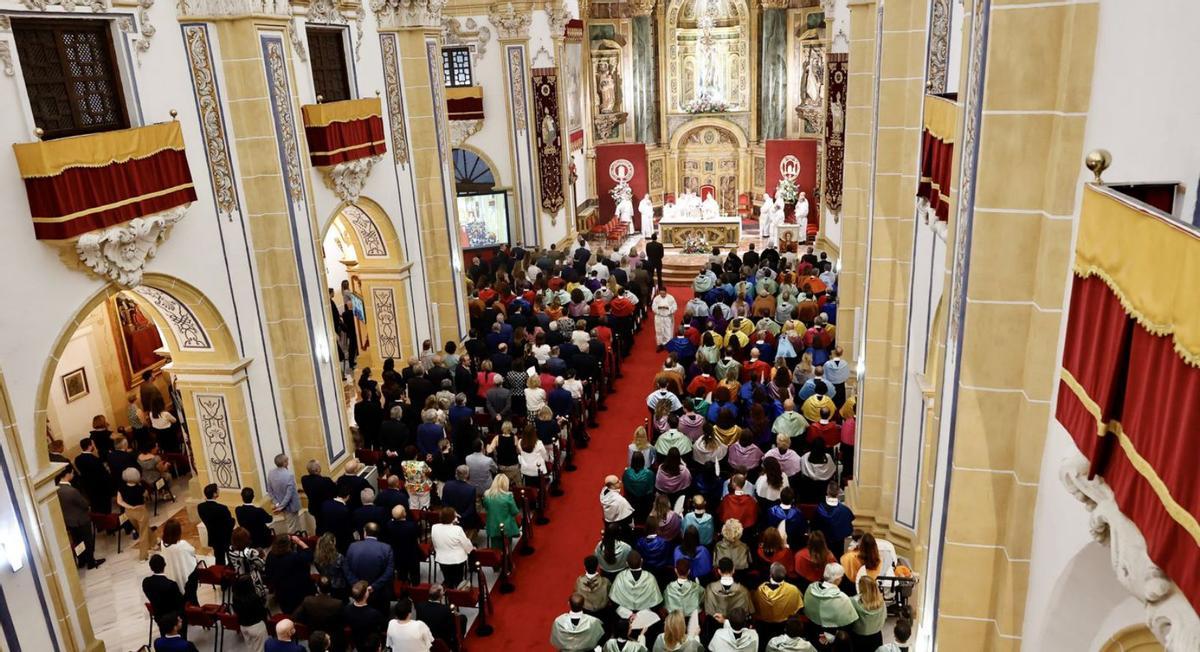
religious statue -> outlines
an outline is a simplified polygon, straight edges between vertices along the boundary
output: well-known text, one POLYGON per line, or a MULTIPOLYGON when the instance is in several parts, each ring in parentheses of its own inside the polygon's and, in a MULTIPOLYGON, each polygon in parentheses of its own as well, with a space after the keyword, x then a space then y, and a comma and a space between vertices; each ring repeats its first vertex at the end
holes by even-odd
POLYGON ((597 88, 600 100, 599 113, 614 113, 617 109, 617 92, 616 73, 611 63, 605 59, 597 63, 597 88))
POLYGON ((625 196, 616 206, 616 218, 621 222, 627 224, 631 229, 633 222, 633 216, 634 210, 632 202, 629 196, 625 196))
POLYGON ((800 226, 800 231, 801 237, 807 240, 807 223, 809 212, 809 203, 803 191, 801 191, 798 196, 795 208, 796 221, 800 226))
POLYGON ((543 145, 548 147, 553 146, 558 136, 558 132, 556 120, 551 115, 549 109, 544 109, 544 115, 541 121, 541 135, 543 145))
POLYGON ((644 237, 648 237, 654 231, 653 216, 653 205, 648 193, 643 197, 638 206, 638 211, 640 215, 641 223, 641 232, 644 237))
POLYGON ((824 77, 824 67, 820 49, 815 47, 806 48, 808 55, 804 63, 804 68, 802 86, 803 97, 801 103, 803 105, 818 106, 822 104, 824 77))
POLYGON ((844 131, 844 111, 841 104, 841 96, 839 92, 830 103, 830 108, 832 135, 840 136, 844 131))

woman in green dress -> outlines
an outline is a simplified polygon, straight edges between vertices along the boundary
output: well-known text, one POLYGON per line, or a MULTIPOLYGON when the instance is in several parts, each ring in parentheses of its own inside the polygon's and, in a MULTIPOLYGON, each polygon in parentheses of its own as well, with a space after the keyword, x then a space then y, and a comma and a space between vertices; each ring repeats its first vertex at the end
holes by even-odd
POLYGON ((500 529, 503 524, 504 535, 511 540, 520 537, 520 528, 517 522, 516 518, 520 511, 510 490, 509 478, 503 474, 497 474, 493 480, 491 485, 482 498, 482 505, 487 515, 486 530, 490 546, 502 546, 500 529))

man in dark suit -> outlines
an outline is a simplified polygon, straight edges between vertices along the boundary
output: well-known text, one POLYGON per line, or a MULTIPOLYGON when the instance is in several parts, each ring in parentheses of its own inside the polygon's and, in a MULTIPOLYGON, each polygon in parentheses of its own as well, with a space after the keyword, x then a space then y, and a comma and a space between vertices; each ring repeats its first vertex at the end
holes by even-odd
POLYGON ((653 233, 645 246, 645 252, 647 259, 647 271, 651 274, 652 280, 656 274, 658 285, 663 285, 663 261, 665 253, 663 245, 658 240, 657 233, 653 233))
POLYGON ((390 517, 390 512, 377 504, 374 490, 369 487, 361 491, 360 498, 362 506, 353 511, 352 518, 356 532, 362 532, 368 523, 385 524, 390 517))
POLYGON ((379 636, 386 628, 388 623, 387 619, 380 611, 368 605, 371 592, 368 582, 361 580, 352 585, 350 589, 350 600, 344 608, 343 619, 345 625, 351 632, 351 642, 355 650, 374 650, 369 645, 368 639, 374 636, 379 636))
POLYGON ((185 627, 180 612, 173 612, 162 615, 157 618, 161 636, 154 643, 154 652, 198 652, 197 648, 194 643, 189 642, 184 635, 185 627))
POLYGON ((334 644, 332 649, 339 650, 344 650, 344 627, 343 614, 345 606, 342 600, 332 595, 332 583, 328 577, 322 576, 317 583, 317 594, 305 597, 300 605, 292 615, 292 620, 306 625, 310 631, 321 631, 330 634, 334 644))
POLYGON ((747 252, 742 257, 742 261, 743 265, 748 266, 752 268, 756 268, 759 262, 759 254, 757 251, 754 243, 750 243, 747 252))
POLYGON ((123 471, 128 468, 138 468, 136 453, 129 450, 129 440, 119 434, 114 440, 114 449, 108 453, 105 459, 113 486, 118 487, 122 482, 121 476, 123 471))
POLYGON ((512 369, 513 359, 508 350, 508 344, 501 342, 497 345, 495 353, 490 356, 494 372, 503 376, 512 369))
MULTIPOLYGON (((455 634, 456 618, 449 606, 444 603, 444 587, 439 584, 432 584, 429 590, 427 599, 415 605, 415 611, 416 619, 423 622, 428 626, 435 638, 444 641, 453 649, 458 649, 457 638, 455 634)), ((458 616, 461 621, 465 626, 465 616, 458 616)))
POLYGON ((301 486, 307 499, 308 509, 316 521, 317 533, 320 534, 324 532, 321 521, 322 517, 320 512, 325 502, 335 497, 337 493, 336 485, 331 478, 321 475, 321 469, 319 463, 315 460, 310 460, 306 466, 307 474, 301 478, 301 486))
POLYGON ((392 510, 396 505, 403 505, 407 508, 409 501, 407 493, 403 489, 403 480, 401 476, 397 475, 390 475, 387 480, 387 488, 381 490, 375 500, 375 505, 385 510, 386 515, 384 519, 378 522, 381 526, 386 524, 390 519, 392 510))
POLYGON ((228 507, 220 503, 216 499, 219 493, 218 485, 214 483, 205 486, 203 492, 206 500, 197 505, 197 512, 201 521, 205 525, 208 535, 208 542, 213 551, 216 565, 226 565, 226 556, 230 546, 230 540, 235 521, 228 507))
POLYGON ((350 487, 339 487, 337 496, 325 502, 321 507, 321 525, 318 530, 319 535, 329 531, 334 534, 339 552, 345 552, 349 547, 353 539, 353 531, 352 510, 348 507, 350 487))
POLYGON ((71 484, 74 474, 72 467, 68 466, 59 474, 57 492, 66 527, 71 539, 75 544, 84 543, 84 551, 77 559, 78 566, 94 569, 104 562, 104 559, 95 560, 95 534, 91 521, 89 500, 71 484))
POLYGON ((91 506, 91 510, 97 513, 111 513, 112 497, 115 493, 109 472, 97 454, 94 441, 89 438, 85 438, 80 441, 81 453, 75 459, 74 466, 77 473, 76 483, 81 492, 86 496, 91 506))
POLYGON ((413 442, 408 429, 403 422, 403 407, 396 405, 391 407, 388 417, 381 422, 379 433, 379 445, 392 464, 398 464, 401 455, 406 447, 413 442))
POLYGON ((437 391, 437 387, 428 377, 418 361, 415 368, 410 364, 410 368, 414 368, 414 374, 412 378, 408 380, 408 394, 411 404, 419 408, 425 404, 426 399, 437 391))
POLYGON ((392 519, 384 527, 384 537, 391 547, 394 561, 393 566, 400 579, 413 584, 421 583, 420 564, 422 556, 419 544, 421 533, 420 524, 415 521, 408 519, 406 506, 398 505, 393 508, 391 513, 392 519))
POLYGON ((386 609, 390 603, 394 574, 394 565, 393 552, 390 546, 378 540, 380 526, 375 523, 369 523, 364 527, 364 539, 351 544, 346 554, 344 572, 348 583, 352 584, 360 580, 367 581, 371 587, 371 595, 370 604, 378 609, 386 609))
POLYGON ((362 506, 361 493, 363 489, 371 488, 369 481, 359 475, 363 465, 356 459, 351 459, 345 464, 343 475, 338 478, 336 482, 340 496, 343 489, 348 489, 348 505, 352 512, 362 506))
POLYGON ((165 575, 166 561, 160 554, 150 556, 149 564, 152 574, 144 579, 142 583, 142 589, 147 601, 156 617, 172 614, 182 614, 184 609, 184 597, 176 582, 165 575))
POLYGON ((270 546, 274 536, 271 526, 273 518, 266 510, 254 504, 255 496, 254 489, 245 486, 241 491, 242 505, 237 507, 235 511, 238 525, 250 532, 254 548, 264 548, 270 546))
POLYGON ((480 522, 476 508, 477 489, 469 483, 470 469, 466 464, 457 466, 455 473, 455 478, 443 486, 441 495, 442 505, 454 508, 460 518, 462 526, 468 530, 477 530, 480 526, 480 522))

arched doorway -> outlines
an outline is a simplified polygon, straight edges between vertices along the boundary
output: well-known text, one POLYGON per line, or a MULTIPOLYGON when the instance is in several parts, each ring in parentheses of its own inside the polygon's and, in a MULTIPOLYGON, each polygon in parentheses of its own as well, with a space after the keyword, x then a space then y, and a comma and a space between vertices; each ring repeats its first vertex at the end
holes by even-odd
MULTIPOLYGON (((37 527, 31 542, 57 614, 62 617, 67 649, 89 649, 101 639, 112 649, 135 649, 145 638, 146 616, 140 597, 140 578, 148 574, 128 536, 122 536, 122 551, 118 555, 116 534, 97 533, 97 554, 110 560, 97 570, 78 571, 55 489, 56 478, 63 465, 50 459, 50 440, 61 441, 66 458, 73 461, 96 416, 104 416, 112 430, 129 426, 126 404, 141 399, 142 372, 147 371, 180 421, 187 421, 180 450, 189 467, 189 481, 175 484, 175 503, 162 503, 152 525, 179 518, 187 527, 197 522, 186 514, 188 507, 200 500, 203 485, 217 483, 220 501, 238 505, 241 486, 261 487, 265 472, 249 407, 249 389, 245 371, 251 360, 241 358, 228 326, 216 307, 199 290, 176 278, 147 273, 139 287, 122 288, 109 284, 88 298, 59 334, 43 368, 33 423, 51 426, 33 436, 36 469, 26 475, 37 527)), ((92 512, 103 512, 104 506, 92 505, 92 512)))
MULTIPOLYGON (((357 355, 355 370, 370 367, 377 379, 386 359, 395 359, 402 366, 405 360, 417 353, 413 315, 418 314, 415 308, 410 271, 412 264, 404 260, 403 250, 391 221, 377 202, 361 196, 357 201, 342 203, 326 226, 322 240, 326 276, 331 296, 331 317, 341 328, 338 339, 341 357, 346 358, 351 339, 344 325, 351 320, 354 325, 353 348, 357 355)), ((352 400, 353 392, 348 392, 347 401, 352 400)), ((352 371, 344 364, 343 372, 352 371)))
POLYGON ((741 163, 746 151, 746 141, 736 128, 720 120, 699 119, 679 131, 673 139, 672 148, 677 158, 677 192, 698 194, 712 192, 720 205, 722 214, 731 215, 737 213, 739 189, 744 187, 741 163))

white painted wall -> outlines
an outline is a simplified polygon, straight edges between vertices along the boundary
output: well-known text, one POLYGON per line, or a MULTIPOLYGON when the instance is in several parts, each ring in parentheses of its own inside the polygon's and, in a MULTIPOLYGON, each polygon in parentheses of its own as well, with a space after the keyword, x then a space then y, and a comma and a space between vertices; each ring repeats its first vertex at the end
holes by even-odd
POLYGON ((56 438, 62 439, 68 452, 77 448, 79 441, 89 435, 93 416, 104 414, 111 424, 117 422, 104 380, 104 369, 96 348, 103 340, 97 341, 103 336, 110 347, 115 345, 110 335, 97 331, 97 325, 89 324, 79 328, 67 346, 59 360, 54 375, 54 381, 51 385, 50 400, 55 416, 54 431, 56 438), (63 376, 80 368, 85 369, 89 390, 88 394, 71 402, 67 401, 62 381, 63 376))
POLYGON ((1101 0, 1090 106, 1083 149, 1104 148, 1112 152, 1113 164, 1104 176, 1106 181, 1182 181, 1187 187, 1183 210, 1184 220, 1190 222, 1194 213, 1200 177, 1200 87, 1191 76, 1200 57, 1200 43, 1192 28, 1200 22, 1200 4, 1189 0, 1144 0, 1137 2, 1101 0))

